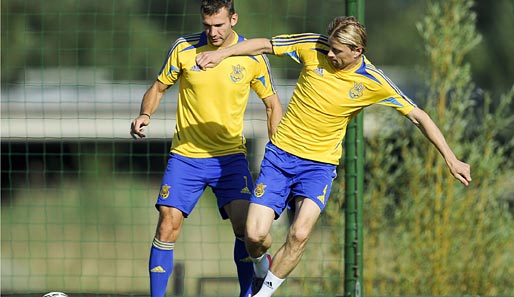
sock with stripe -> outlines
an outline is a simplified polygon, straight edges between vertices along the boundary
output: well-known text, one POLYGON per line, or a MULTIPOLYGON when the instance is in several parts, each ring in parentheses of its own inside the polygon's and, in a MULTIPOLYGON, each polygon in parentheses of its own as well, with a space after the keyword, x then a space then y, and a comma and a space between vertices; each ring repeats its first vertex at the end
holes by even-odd
POLYGON ((151 293, 151 297, 164 297, 169 279, 171 275, 174 261, 174 242, 163 242, 154 237, 151 249, 149 263, 150 285, 151 293))
POLYGON ((240 237, 236 237, 234 247, 234 260, 236 265, 238 277, 240 288, 240 297, 246 297, 251 296, 251 286, 253 274, 253 265, 251 261, 248 253, 245 247, 244 239, 240 237))

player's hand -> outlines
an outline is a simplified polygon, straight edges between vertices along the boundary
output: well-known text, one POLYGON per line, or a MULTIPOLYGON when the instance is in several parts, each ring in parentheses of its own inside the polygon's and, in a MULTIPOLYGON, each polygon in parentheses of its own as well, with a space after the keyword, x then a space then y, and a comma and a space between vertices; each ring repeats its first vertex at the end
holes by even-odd
POLYGON ((143 127, 148 126, 150 122, 150 118, 146 115, 140 115, 132 121, 131 126, 130 134, 134 139, 143 138, 147 136, 142 132, 144 131, 143 127))
POLYGON ((196 62, 200 69, 205 70, 208 68, 212 68, 218 65, 224 58, 220 51, 205 51, 207 52, 203 52, 196 56, 196 62))
POLYGON ((452 175, 457 179, 463 184, 467 187, 471 181, 472 181, 470 169, 470 165, 466 163, 456 159, 456 160, 448 164, 449 169, 452 175))

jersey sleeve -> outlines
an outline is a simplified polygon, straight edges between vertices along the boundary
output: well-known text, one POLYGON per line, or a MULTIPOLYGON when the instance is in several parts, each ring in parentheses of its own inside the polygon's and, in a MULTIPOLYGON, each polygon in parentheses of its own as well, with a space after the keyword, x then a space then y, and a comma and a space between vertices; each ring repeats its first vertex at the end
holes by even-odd
POLYGON ((377 103, 380 105, 391 107, 398 111, 399 112, 403 115, 406 115, 416 107, 417 105, 403 93, 394 93, 377 103))
POLYGON ((366 86, 372 93, 376 100, 376 104, 393 108, 405 116, 417 106, 414 101, 410 99, 407 95, 403 93, 399 87, 381 70, 377 68, 366 60, 366 64, 365 71, 362 73, 369 78, 368 85, 366 86))
POLYGON ((322 35, 313 33, 304 33, 300 34, 280 35, 272 37, 271 41, 273 46, 273 51, 276 56, 288 57, 300 64, 304 63, 305 60, 309 58, 308 55, 314 54, 318 51, 328 53, 328 38, 322 35))
POLYGON ((251 82, 251 87, 259 98, 263 99, 272 95, 276 93, 275 83, 274 83, 268 58, 264 54, 256 57, 257 61, 258 61, 254 78, 251 82))
POLYGON ((174 85, 179 78, 181 73, 181 70, 179 58, 179 51, 180 45, 187 41, 182 38, 177 39, 172 47, 168 53, 168 55, 163 64, 160 71, 159 71, 157 79, 161 82, 167 85, 174 85))

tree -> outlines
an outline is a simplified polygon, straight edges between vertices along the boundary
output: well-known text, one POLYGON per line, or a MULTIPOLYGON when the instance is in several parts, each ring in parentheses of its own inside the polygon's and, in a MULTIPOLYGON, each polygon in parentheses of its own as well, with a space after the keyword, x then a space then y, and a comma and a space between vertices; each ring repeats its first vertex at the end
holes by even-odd
MULTIPOLYGON (((366 139, 364 222, 364 292, 368 295, 508 295, 514 293, 509 279, 514 272, 514 257, 508 255, 513 250, 514 222, 507 196, 514 191, 508 181, 512 179, 513 163, 510 153, 513 147, 513 141, 499 142, 499 134, 507 127, 512 127, 514 117, 508 112, 514 98, 514 87, 509 90, 491 107, 492 100, 488 93, 478 93, 472 79, 471 67, 465 58, 482 39, 476 31, 476 17, 471 0, 451 0, 447 1, 430 1, 426 16, 416 25, 423 41, 427 64, 424 68, 426 75, 426 103, 423 107, 433 117, 457 155, 472 165, 473 182, 469 188, 464 187, 447 172, 446 165, 436 149, 405 119, 392 111, 375 107, 368 109, 366 116, 378 120, 377 131, 366 139)), ((323 219, 332 224, 335 230, 343 230, 341 219, 342 193, 341 186, 334 185, 334 192, 323 219)), ((342 244, 334 238, 334 251, 340 253, 342 244)), ((334 267, 327 275, 337 274, 341 267, 334 267)))
MULTIPOLYGON (((502 198, 505 182, 512 171, 512 162, 506 153, 513 144, 499 145, 497 137, 503 127, 512 125, 513 117, 504 111, 493 111, 488 104, 475 106, 476 89, 471 80, 471 69, 464 57, 480 42, 481 37, 476 31, 476 15, 472 10, 473 1, 431 1, 426 17, 417 26, 423 40, 428 61, 427 76, 428 101, 424 107, 439 125, 456 154, 471 164, 474 181, 469 188, 464 188, 447 173, 446 166, 436 150, 430 146, 420 133, 408 133, 405 128, 388 132, 382 129, 377 135, 388 135, 388 137, 374 139, 368 146, 369 152, 388 151, 398 154, 396 166, 388 165, 390 154, 368 154, 368 162, 372 162, 370 181, 374 190, 367 196, 366 209, 370 216, 391 213, 390 221, 384 226, 370 218, 367 222, 369 226, 381 226, 369 231, 368 242, 376 245, 366 247, 377 252, 366 259, 379 266, 388 265, 393 269, 388 272, 391 287, 384 286, 389 294, 427 294, 434 295, 473 294, 486 295, 512 293, 512 289, 507 286, 509 276, 512 272, 513 259, 507 260, 507 251, 512 250, 513 222, 508 206, 502 198), (390 252, 386 258, 393 261, 386 264, 378 250, 385 247, 390 252), (476 117, 477 112, 483 116, 479 121, 476 117)), ((500 106, 507 107, 512 101, 514 88, 501 99, 500 106)), ((370 279, 366 289, 376 290, 370 279)), ((490 99, 486 94, 484 99, 487 103, 490 99)))
POLYGON ((108 69, 112 80, 145 79, 149 78, 148 71, 153 74, 164 58, 170 42, 156 26, 152 19, 140 17, 138 1, 134 0, 120 1, 103 1, 99 0, 85 1, 66 0, 30 1, 7 0, 2 2, 2 79, 2 83, 13 82, 19 79, 27 68, 46 68, 59 67, 70 68, 83 67, 108 69))

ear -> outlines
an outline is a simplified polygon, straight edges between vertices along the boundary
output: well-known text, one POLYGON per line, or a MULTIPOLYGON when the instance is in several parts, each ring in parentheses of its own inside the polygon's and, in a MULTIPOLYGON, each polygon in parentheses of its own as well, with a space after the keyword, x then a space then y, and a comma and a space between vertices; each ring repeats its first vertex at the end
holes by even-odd
POLYGON ((354 58, 356 58, 362 55, 363 51, 363 48, 355 48, 357 49, 353 50, 354 54, 354 58))
POLYGON ((231 21, 231 25, 232 27, 236 25, 238 21, 238 15, 239 14, 235 13, 231 16, 230 23, 231 21))

